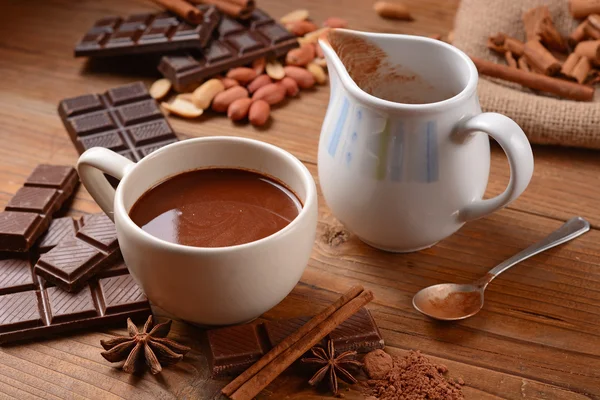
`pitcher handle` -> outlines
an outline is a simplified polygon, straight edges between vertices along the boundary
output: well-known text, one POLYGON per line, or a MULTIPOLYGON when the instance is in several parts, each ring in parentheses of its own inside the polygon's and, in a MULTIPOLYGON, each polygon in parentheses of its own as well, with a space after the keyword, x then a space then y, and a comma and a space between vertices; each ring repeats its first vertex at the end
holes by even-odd
POLYGON ((530 143, 522 129, 511 119, 501 114, 495 113, 483 113, 461 121, 455 132, 456 137, 463 139, 478 131, 483 131, 496 140, 500 145, 506 154, 508 159, 511 173, 509 182, 504 192, 494 198, 482 200, 477 200, 460 210, 458 217, 462 222, 477 219, 494 212, 506 206, 520 196, 528 185, 532 177, 534 165, 533 155, 530 143))
POLYGON ((107 174, 119 180, 123 179, 136 164, 130 160, 112 151, 105 148, 96 147, 86 150, 80 157, 77 163, 77 170, 81 181, 93 198, 109 218, 114 221, 114 206, 115 190, 109 183, 104 174, 107 174))

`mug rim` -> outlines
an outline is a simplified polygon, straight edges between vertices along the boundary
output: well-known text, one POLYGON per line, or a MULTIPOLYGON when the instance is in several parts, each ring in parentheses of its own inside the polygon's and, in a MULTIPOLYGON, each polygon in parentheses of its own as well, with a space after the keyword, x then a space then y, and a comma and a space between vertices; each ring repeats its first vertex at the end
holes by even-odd
MULTIPOLYGON (((358 86, 356 82, 347 74, 338 74, 340 80, 345 87, 352 95, 358 99, 363 99, 366 103, 370 103, 377 107, 393 112, 436 112, 456 105, 462 101, 472 96, 476 91, 479 75, 475 65, 468 55, 456 47, 439 40, 421 36, 404 34, 382 33, 366 32, 340 28, 332 28, 331 31, 338 31, 361 36, 366 38, 377 37, 393 38, 419 42, 430 43, 455 53, 466 65, 469 75, 467 83, 458 93, 451 97, 440 101, 427 103, 417 104, 403 103, 382 99, 366 92, 358 86)), ((335 53, 329 41, 329 32, 326 36, 318 39, 319 44, 325 53, 330 51, 335 53)), ((340 59, 336 56, 330 57, 336 68, 346 70, 340 59)))
MULTIPOLYGON (((250 249, 264 244, 281 236, 294 229, 299 225, 301 220, 306 218, 316 200, 316 185, 311 173, 301 161, 289 152, 277 146, 258 140, 241 137, 217 136, 209 136, 205 137, 193 138, 173 143, 158 149, 133 165, 132 169, 121 180, 115 192, 114 214, 122 214, 126 217, 121 219, 126 225, 154 245, 170 247, 174 250, 192 253, 218 253, 250 249), (199 247, 170 242, 150 234, 137 225, 131 218, 124 205, 124 193, 133 170, 151 162, 160 154, 172 151, 177 148, 199 142, 228 142, 232 144, 243 142, 254 146, 261 147, 266 151, 278 153, 288 162, 300 177, 302 183, 306 190, 306 197, 301 210, 298 214, 290 223, 280 230, 260 239, 245 243, 230 246, 216 247, 199 247)), ((171 177, 186 171, 181 171, 166 178, 171 177)), ((143 190, 142 195, 147 192, 150 188, 143 190)), ((287 182, 281 181, 287 186, 287 182)))

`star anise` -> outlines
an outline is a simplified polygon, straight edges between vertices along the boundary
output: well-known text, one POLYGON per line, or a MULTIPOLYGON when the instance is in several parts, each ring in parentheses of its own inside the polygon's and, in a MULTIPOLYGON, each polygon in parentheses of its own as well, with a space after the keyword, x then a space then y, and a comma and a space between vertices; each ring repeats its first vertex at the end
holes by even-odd
POLYGON ((170 331, 172 320, 154 326, 153 316, 150 315, 141 332, 138 329, 131 319, 127 319, 127 325, 129 337, 119 336, 106 340, 101 340, 101 344, 105 351, 100 354, 110 362, 117 362, 126 360, 122 368, 125 372, 132 373, 136 372, 143 364, 141 359, 144 359, 152 374, 160 373, 163 365, 164 366, 176 363, 182 359, 184 354, 191 349, 165 337, 170 331))
POLYGON ((338 377, 349 383, 356 383, 357 381, 348 370, 348 368, 363 366, 361 362, 355 360, 356 351, 347 351, 336 356, 333 342, 330 339, 327 344, 327 350, 321 347, 314 347, 310 349, 314 357, 304 358, 300 361, 304 363, 323 365, 309 381, 309 384, 314 386, 320 382, 328 375, 329 377, 329 385, 332 392, 336 395, 338 394, 338 377))

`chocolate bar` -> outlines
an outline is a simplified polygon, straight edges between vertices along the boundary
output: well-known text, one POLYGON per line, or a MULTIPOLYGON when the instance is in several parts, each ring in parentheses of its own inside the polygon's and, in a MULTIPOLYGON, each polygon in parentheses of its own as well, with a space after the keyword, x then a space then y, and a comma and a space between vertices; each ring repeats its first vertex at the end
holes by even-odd
MULTIPOLYGON (((101 272, 80 291, 76 293, 70 293, 52 285, 36 275, 32 267, 33 261, 26 255, 9 255, 5 254, 0 257, 0 343, 45 338, 50 335, 69 332, 81 329, 121 322, 129 318, 143 320, 151 313, 150 304, 143 293, 124 268, 109 268, 101 272)), ((117 265, 123 263, 120 259, 117 265)))
POLYGON ((155 150, 166 145, 178 141, 170 125, 142 82, 136 82, 131 84, 110 89, 104 95, 90 94, 63 100, 59 104, 58 111, 74 145, 80 154, 89 148, 98 146, 110 149, 134 161, 138 161, 155 150))
POLYGON ((75 219, 71 217, 65 217, 52 220, 47 231, 40 239, 38 246, 39 253, 45 253, 57 246, 59 242, 67 237, 75 237, 76 233, 84 224, 84 218, 79 219, 75 219))
POLYGON ((75 236, 66 236, 52 249, 40 257, 34 267, 35 273, 64 290, 70 292, 78 291, 92 277, 98 272, 114 262, 120 256, 120 250, 117 239, 116 230, 113 222, 103 213, 93 215, 86 219, 85 223, 75 236))
POLYGON ((297 39, 283 27, 262 10, 255 9, 248 20, 243 21, 223 16, 215 37, 205 49, 196 53, 189 52, 181 55, 167 55, 162 58, 158 68, 161 73, 172 82, 176 89, 182 91, 191 85, 200 82, 204 79, 218 74, 232 68, 249 64, 254 60, 263 57, 277 57, 287 53, 290 49, 298 47, 297 39))
POLYGON ((167 12, 139 14, 130 16, 124 19, 119 17, 109 17, 98 20, 75 47, 75 56, 108 56, 163 52, 194 48, 201 49, 207 45, 213 32, 220 20, 220 14, 214 6, 201 5, 197 7, 203 12, 203 22, 196 26, 191 25, 175 15, 167 12))
POLYGON ((48 228, 51 220, 52 214, 61 208, 64 203, 73 193, 78 182, 78 177, 74 168, 69 166, 58 166, 41 164, 37 166, 28 178, 25 183, 9 201, 4 211, 0 213, 0 251, 27 252, 35 242, 48 228))
MULTIPOLYGON (((205 340, 207 349, 206 353, 213 378, 218 377, 236 375, 242 372, 257 361, 273 347, 297 330, 312 318, 310 317, 301 317, 288 320, 253 323, 207 331, 205 340)), ((349 350, 354 350, 360 353, 364 353, 377 349, 384 348, 384 341, 372 316, 366 308, 362 308, 349 318, 326 337, 321 345, 325 345, 327 340, 333 340, 337 352, 343 352, 349 350)))

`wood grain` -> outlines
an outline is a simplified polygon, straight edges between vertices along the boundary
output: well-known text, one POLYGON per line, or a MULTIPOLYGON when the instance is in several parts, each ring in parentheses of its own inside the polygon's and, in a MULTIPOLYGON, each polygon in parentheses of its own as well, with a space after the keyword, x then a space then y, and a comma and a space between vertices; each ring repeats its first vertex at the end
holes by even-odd
MULTIPOLYGON (((459 232, 430 249, 407 255, 383 253, 364 245, 337 222, 320 195, 318 236, 311 259, 300 283, 286 299, 264 315, 265 320, 315 314, 355 283, 374 291, 377 299, 370 306, 392 354, 403 355, 408 349, 417 349, 450 368, 450 377, 465 379, 467 399, 600 399, 600 231, 595 229, 577 240, 526 261, 496 279, 486 293, 486 306, 476 317, 454 324, 438 324, 416 312, 411 305, 411 296, 422 287, 441 282, 467 282, 549 233, 572 215, 583 215, 599 228, 600 160, 596 152, 535 146, 535 174, 527 191, 507 209, 464 226, 459 232)), ((78 157, 55 111, 60 99, 86 93, 104 91, 110 87, 140 79, 149 84, 158 74, 146 65, 153 61, 144 58, 123 66, 109 60, 94 63, 72 57, 73 45, 95 20, 106 15, 123 15, 157 9, 149 0, 93 0, 4 1, 0 21, 0 204, 5 205, 37 163, 74 164, 78 157)), ((0 397, 23 399, 44 398, 142 399, 217 398, 224 381, 210 380, 199 342, 200 329, 175 321, 171 335, 193 349, 183 362, 165 369, 161 375, 129 376, 101 358, 99 340, 115 333, 124 334, 123 326, 0 348, 0 397)), ((283 147, 304 161, 315 177, 319 133, 329 94, 325 85, 286 101, 272 111, 272 121, 265 130, 228 122, 226 118, 209 113, 193 123, 171 117, 171 123, 182 138, 216 135, 234 135, 258 139, 283 147)), ((451 27, 458 0, 405 0, 416 20, 412 22, 383 21, 371 10, 372 2, 356 0, 295 0, 291 1, 261 0, 260 6, 277 17, 298 7, 307 8, 317 23, 332 15, 346 18, 352 28, 371 31, 428 35, 446 33, 451 27)), ((308 387, 305 376, 287 372, 260 394, 259 399, 322 399, 326 393, 308 387)), ((508 165, 500 147, 494 146, 487 197, 501 192, 509 179, 508 165)), ((83 188, 78 191, 70 212, 74 215, 100 210, 83 188)), ((359 387, 343 392, 347 399, 364 398, 359 387)))

